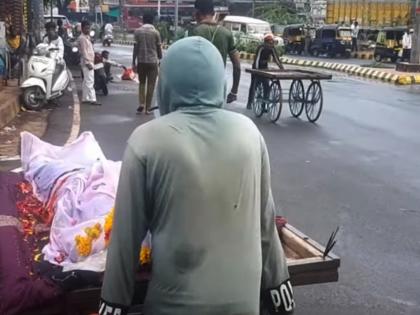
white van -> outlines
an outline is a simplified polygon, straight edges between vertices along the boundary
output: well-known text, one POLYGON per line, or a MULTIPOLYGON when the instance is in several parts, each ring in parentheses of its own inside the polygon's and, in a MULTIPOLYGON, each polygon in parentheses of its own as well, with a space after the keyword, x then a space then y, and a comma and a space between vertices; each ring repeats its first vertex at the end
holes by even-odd
MULTIPOLYGON (((223 20, 221 24, 229 30, 234 34, 240 33, 243 34, 246 39, 262 41, 265 34, 272 33, 272 31, 268 22, 258 19, 247 17, 241 16, 237 16, 227 15, 223 20)), ((281 37, 275 37, 276 45, 283 46, 283 41, 281 37)))

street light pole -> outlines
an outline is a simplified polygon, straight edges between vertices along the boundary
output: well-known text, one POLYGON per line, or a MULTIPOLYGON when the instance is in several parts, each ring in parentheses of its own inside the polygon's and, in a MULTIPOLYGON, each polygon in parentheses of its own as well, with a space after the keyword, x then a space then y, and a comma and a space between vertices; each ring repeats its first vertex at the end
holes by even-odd
POLYGON ((178 24, 178 18, 179 4, 179 0, 175 0, 175 23, 174 27, 175 33, 175 37, 177 36, 178 24))
POLYGON ((413 19, 412 23, 413 25, 414 33, 412 37, 412 45, 410 63, 416 64, 420 64, 420 37, 419 39, 420 33, 420 0, 413 0, 413 4, 412 9, 413 19))

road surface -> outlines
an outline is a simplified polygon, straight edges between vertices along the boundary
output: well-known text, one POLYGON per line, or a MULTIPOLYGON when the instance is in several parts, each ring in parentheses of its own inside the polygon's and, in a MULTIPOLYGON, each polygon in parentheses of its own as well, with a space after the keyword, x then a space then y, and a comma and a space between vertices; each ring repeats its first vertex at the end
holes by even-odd
MULTIPOLYGON (((419 135, 420 103, 420 86, 400 87, 352 77, 336 72, 332 81, 323 83, 325 100, 323 113, 317 125, 291 118, 286 103, 278 124, 273 124, 264 119, 254 119, 267 141, 271 159, 273 193, 280 212, 288 218, 289 222, 319 242, 325 244, 331 232, 340 225, 340 231, 334 252, 341 257, 340 280, 336 283, 295 288, 297 307, 296 314, 400 314, 411 315, 420 314, 420 139, 419 135)), ((93 131, 108 158, 121 160, 127 138, 135 127, 154 117, 136 116, 137 98, 137 85, 131 82, 117 82, 110 85, 110 96, 100 97, 103 107, 81 106, 81 129, 93 131)), ((252 117, 251 113, 244 110, 250 78, 243 70, 239 94, 239 100, 228 108, 252 117)), ((131 64, 131 49, 122 47, 114 47, 109 49, 113 58, 127 65, 131 64)), ((231 78, 229 65, 227 72, 231 78)))

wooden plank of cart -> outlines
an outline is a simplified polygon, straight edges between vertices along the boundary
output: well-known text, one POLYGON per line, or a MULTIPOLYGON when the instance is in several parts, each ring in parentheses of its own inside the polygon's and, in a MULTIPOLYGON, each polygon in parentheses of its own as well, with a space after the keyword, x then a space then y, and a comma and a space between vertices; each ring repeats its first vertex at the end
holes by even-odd
POLYGON ((312 71, 296 69, 281 70, 279 69, 246 69, 246 72, 251 73, 256 79, 254 99, 252 103, 252 109, 256 117, 261 117, 264 113, 268 114, 269 118, 272 122, 276 122, 279 118, 281 113, 283 102, 288 102, 291 115, 297 118, 301 115, 304 109, 308 120, 313 123, 317 121, 321 115, 323 104, 323 93, 321 84, 321 80, 328 80, 332 79, 332 75, 312 71), (284 98, 281 85, 283 80, 292 80, 288 95, 284 98), (305 79, 310 82, 306 89, 304 83, 305 79))
MULTIPOLYGON (((340 265, 340 258, 330 252, 324 257, 325 248, 289 224, 286 224, 283 228, 278 228, 280 237, 287 260, 288 268, 293 286, 297 286, 338 281, 338 269, 340 265)), ((97 312, 99 297, 100 299, 100 287, 93 287, 74 291, 66 293, 58 302, 42 308, 26 312, 20 315, 71 315, 85 315, 97 312)), ((136 288, 130 313, 135 314, 140 314, 138 311, 142 309, 142 305, 147 291, 147 286, 150 279, 150 270, 141 270, 137 275, 136 288)))

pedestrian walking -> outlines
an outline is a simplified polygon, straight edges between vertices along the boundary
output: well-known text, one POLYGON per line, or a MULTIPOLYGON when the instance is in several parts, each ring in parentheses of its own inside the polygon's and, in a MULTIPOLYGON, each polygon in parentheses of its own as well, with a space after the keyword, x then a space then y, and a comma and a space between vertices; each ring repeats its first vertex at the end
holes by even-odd
MULTIPOLYGON (((264 36, 264 43, 257 48, 252 66, 252 69, 268 69, 268 64, 270 57, 277 65, 281 70, 285 70, 274 46, 274 38, 273 34, 269 33, 264 36)), ((249 90, 248 100, 247 105, 247 109, 251 109, 251 106, 254 99, 255 91, 257 80, 255 75, 251 75, 251 84, 249 90)), ((268 92, 269 88, 269 84, 268 79, 262 79, 261 82, 263 83, 264 91, 264 97, 267 97, 268 92)))
POLYGON ((196 11, 195 15, 196 21, 200 24, 191 32, 193 36, 200 36, 205 38, 215 45, 222 56, 223 61, 226 67, 227 56, 229 55, 233 69, 233 82, 231 90, 227 98, 227 102, 230 103, 236 100, 237 96, 241 72, 241 68, 239 54, 235 46, 233 35, 229 30, 217 23, 214 19, 214 5, 213 0, 195 0, 195 7, 196 11))
POLYGON ((145 114, 150 114, 151 105, 155 87, 158 76, 158 69, 160 60, 162 57, 161 38, 159 33, 153 24, 154 19, 154 15, 152 12, 148 12, 143 15, 143 25, 135 31, 135 43, 133 51, 133 58, 132 67, 135 72, 137 70, 139 81, 139 106, 137 110, 138 115, 142 113, 145 108, 145 114))
POLYGON ((91 26, 89 21, 84 20, 81 24, 81 28, 82 32, 79 38, 79 48, 81 56, 81 66, 83 75, 82 90, 82 102, 87 103, 93 105, 101 105, 101 103, 97 102, 95 89, 94 88, 94 52, 93 45, 91 41, 90 35, 91 26))
POLYGON ((111 238, 108 250, 99 314, 125 314, 133 298, 140 246, 147 232, 151 231, 153 268, 144 308, 144 314, 199 315, 203 314, 222 315, 255 315, 264 314, 291 314, 295 304, 285 256, 275 223, 276 208, 272 196, 270 178, 270 163, 265 141, 255 124, 243 115, 222 109, 226 97, 224 64, 219 52, 209 41, 199 37, 189 37, 178 41, 170 47, 162 63, 157 92, 160 111, 163 116, 137 128, 129 138, 123 160, 116 201, 111 238))
POLYGON ((351 30, 352 44, 352 52, 357 52, 358 50, 358 42, 357 44, 359 29, 358 22, 356 21, 355 20, 351 26, 351 30))

